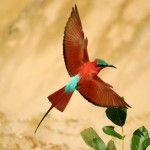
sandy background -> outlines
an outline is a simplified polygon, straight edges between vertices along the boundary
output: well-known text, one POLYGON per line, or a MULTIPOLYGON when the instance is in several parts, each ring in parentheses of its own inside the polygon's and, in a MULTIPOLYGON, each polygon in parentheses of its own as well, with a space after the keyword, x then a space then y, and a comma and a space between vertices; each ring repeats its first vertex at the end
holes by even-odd
MULTIPOLYGON (((113 125, 105 116, 105 108, 96 107, 87 102, 78 92, 75 92, 66 110, 62 113, 54 109, 49 116, 45 120, 35 136, 33 133, 40 119, 50 106, 47 96, 63 86, 69 81, 69 76, 66 70, 63 58, 62 43, 64 28, 69 17, 73 6, 77 4, 83 27, 85 34, 89 40, 88 49, 90 60, 97 58, 101 58, 114 65, 119 69, 105 69, 99 75, 105 81, 111 84, 120 95, 124 96, 126 100, 132 107, 128 112, 127 124, 124 128, 126 136, 125 149, 129 150, 129 141, 134 130, 143 125, 150 131, 150 0, 88 0, 84 1, 76 0, 20 0, 2 0, 0 3, 0 98, 0 149, 21 150, 33 149, 40 150, 60 150, 64 149, 77 150, 86 150, 91 149, 85 145, 80 136, 80 131, 87 127, 93 126, 106 142, 111 138, 103 135, 101 128, 105 125, 113 125)), ((116 140, 118 149, 121 149, 120 141, 116 140)))

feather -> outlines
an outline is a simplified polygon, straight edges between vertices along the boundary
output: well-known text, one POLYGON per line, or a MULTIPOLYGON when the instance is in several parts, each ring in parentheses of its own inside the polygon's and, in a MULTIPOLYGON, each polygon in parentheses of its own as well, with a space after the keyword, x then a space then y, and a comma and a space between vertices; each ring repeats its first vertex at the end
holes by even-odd
POLYGON ((60 89, 54 93, 49 96, 48 97, 49 101, 53 104, 51 106, 42 118, 37 127, 35 131, 35 134, 37 130, 41 124, 44 119, 48 114, 54 107, 63 112, 67 105, 74 91, 70 92, 66 92, 65 89, 65 85, 64 87, 60 89))
MULTIPOLYGON (((79 81, 77 88, 81 95, 90 102, 98 106, 107 107, 126 107, 124 108, 130 107, 124 100, 124 99, 117 94, 114 90, 112 90, 110 85, 101 80, 95 79, 91 76, 81 79, 85 81, 79 81)), ((99 78, 98 76, 97 78, 99 78)))
POLYGON ((49 101, 52 103, 53 107, 57 108, 58 110, 63 112, 67 105, 74 91, 68 92, 65 91, 65 85, 64 87, 55 92, 49 96, 48 97, 49 101))
POLYGON ((75 70, 82 65, 87 62, 89 62, 89 58, 87 52, 87 46, 88 42, 87 38, 84 38, 84 35, 81 22, 77 8, 76 4, 74 9, 73 7, 72 10, 71 15, 70 17, 65 28, 64 34, 63 45, 63 50, 64 58, 66 66, 67 69, 70 75, 70 76, 74 76, 74 75, 79 73, 75 70))

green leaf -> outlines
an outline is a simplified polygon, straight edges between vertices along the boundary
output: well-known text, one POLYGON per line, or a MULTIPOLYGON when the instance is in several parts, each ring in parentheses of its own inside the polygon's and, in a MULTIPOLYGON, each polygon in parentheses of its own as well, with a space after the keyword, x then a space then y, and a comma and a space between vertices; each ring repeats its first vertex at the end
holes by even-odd
POLYGON ((131 141, 131 145, 130 146, 131 150, 142 150, 142 146, 140 149, 140 139, 138 135, 133 134, 131 141))
POLYGON ((110 140, 107 145, 107 150, 117 150, 115 144, 113 140, 110 140))
POLYGON ((115 124, 119 126, 123 126, 125 124, 127 113, 127 109, 125 108, 115 107, 117 108, 107 108, 106 110, 106 114, 109 119, 115 124))
MULTIPOLYGON (((93 148, 94 148, 93 145, 93 139, 99 139, 101 142, 102 143, 105 145, 101 138, 100 138, 93 128, 88 128, 84 130, 81 132, 81 135, 86 144, 93 148)), ((94 140, 94 144, 97 144, 95 142, 94 140)), ((97 143, 97 140, 96 141, 97 143)))
POLYGON ((148 138, 145 140, 144 141, 142 145, 142 148, 145 149, 149 146, 150 146, 150 138, 148 138))
POLYGON ((145 138, 148 138, 149 136, 149 134, 147 130, 144 126, 143 126, 139 128, 139 132, 140 130, 141 132, 145 138))
POLYGON ((93 148, 96 150, 106 150, 106 146, 104 142, 99 138, 94 138, 92 144, 93 144, 93 148))
POLYGON ((103 132, 107 134, 120 139, 124 139, 124 136, 122 136, 118 133, 115 131, 113 126, 106 126, 104 127, 103 128, 103 132))
POLYGON ((134 131, 131 141, 131 146, 130 144, 131 150, 142 150, 149 146, 150 144, 149 135, 147 129, 143 126, 134 131))

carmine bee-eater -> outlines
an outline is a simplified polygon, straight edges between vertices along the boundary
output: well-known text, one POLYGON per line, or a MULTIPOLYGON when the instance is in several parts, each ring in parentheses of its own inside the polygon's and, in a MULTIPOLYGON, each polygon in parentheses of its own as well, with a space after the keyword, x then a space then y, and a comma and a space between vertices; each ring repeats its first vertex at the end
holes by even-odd
POLYGON ((63 87, 49 96, 48 97, 49 101, 53 104, 51 106, 41 120, 38 125, 35 131, 36 132, 38 128, 46 116, 50 111, 54 107, 58 109, 59 111, 63 112, 67 105, 75 89, 78 90, 81 95, 90 102, 94 104, 95 105, 103 107, 123 107, 127 108, 130 107, 124 100, 124 99, 117 94, 112 88, 112 86, 105 82, 96 75, 104 68, 109 67, 117 68, 114 66, 109 64, 103 60, 101 59, 96 59, 90 63, 87 51, 88 40, 89 39, 85 38, 81 22, 76 4, 75 6, 72 10, 70 18, 69 18, 65 28, 63 42, 63 52, 65 64, 69 74, 71 77, 70 81, 63 87))

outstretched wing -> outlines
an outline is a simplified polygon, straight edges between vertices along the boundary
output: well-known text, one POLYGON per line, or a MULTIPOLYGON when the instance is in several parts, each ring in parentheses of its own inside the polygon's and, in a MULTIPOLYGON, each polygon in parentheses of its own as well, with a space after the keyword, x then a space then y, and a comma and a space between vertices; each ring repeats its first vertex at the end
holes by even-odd
POLYGON ((87 46, 88 42, 87 38, 84 38, 84 35, 81 22, 77 8, 76 4, 74 9, 73 7, 72 10, 71 15, 70 17, 65 28, 64 34, 63 45, 63 50, 64 58, 66 66, 67 69, 70 76, 77 74, 77 72, 75 72, 75 69, 84 64, 84 63, 89 61, 89 58, 87 52, 87 46))
POLYGON ((91 77, 90 75, 90 77, 82 79, 78 84, 77 90, 79 91, 82 96, 90 102, 96 105, 104 107, 126 107, 124 108, 130 107, 124 100, 124 99, 117 94, 111 87, 110 85, 101 80, 98 76, 94 77, 91 77))

